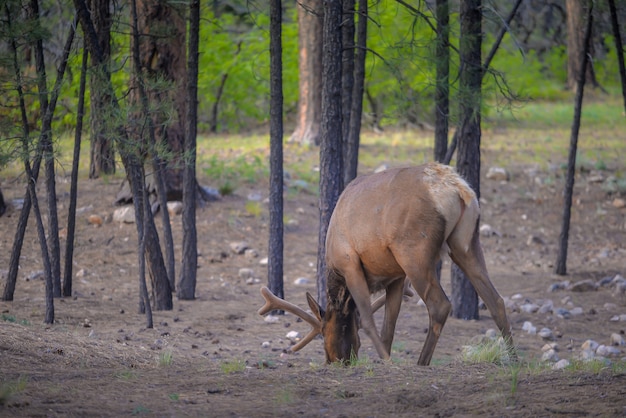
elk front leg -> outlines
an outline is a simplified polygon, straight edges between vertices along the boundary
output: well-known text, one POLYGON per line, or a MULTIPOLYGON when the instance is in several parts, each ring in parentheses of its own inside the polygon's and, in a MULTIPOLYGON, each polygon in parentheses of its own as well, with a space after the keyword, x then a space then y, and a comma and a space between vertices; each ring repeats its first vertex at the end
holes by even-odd
POLYGON ((386 299, 384 320, 381 335, 383 343, 388 353, 391 353, 391 349, 395 331, 396 324, 402 301, 404 290, 405 289, 404 278, 396 280, 387 286, 386 293, 386 299))
POLYGON ((366 279, 363 270, 359 267, 353 266, 350 270, 345 273, 346 284, 355 303, 359 312, 361 325, 372 342, 380 358, 384 360, 389 360, 390 356, 389 352, 385 345, 382 341, 377 331, 373 315, 370 298, 370 294, 366 279))

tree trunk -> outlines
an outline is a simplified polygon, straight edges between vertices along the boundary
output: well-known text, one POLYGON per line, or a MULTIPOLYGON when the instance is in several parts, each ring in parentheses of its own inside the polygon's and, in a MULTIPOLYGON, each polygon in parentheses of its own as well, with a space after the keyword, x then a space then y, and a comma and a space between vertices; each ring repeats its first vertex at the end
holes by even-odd
POLYGON ((619 26, 617 11, 615 4, 615 0, 609 0, 609 3, 611 18, 613 34, 615 44, 616 52, 619 68, 620 77, 625 111, 626 111, 626 70, 624 60, 624 53, 622 41, 619 26))
POLYGON ((317 300, 321 307, 326 308, 326 281, 325 242, 329 221, 339 196, 343 188, 342 149, 342 116, 341 79, 342 75, 341 66, 342 51, 341 34, 341 25, 342 11, 341 0, 325 0, 324 5, 322 77, 322 114, 320 154, 320 189, 319 203, 320 217, 317 265, 317 300))
MULTIPOLYGON (((583 4, 582 0, 566 0, 567 20, 567 42, 568 64, 567 86, 570 90, 574 90, 578 84, 578 74, 581 68, 582 56, 582 52, 584 48, 584 23, 581 17, 584 15, 583 4)), ((593 67, 590 60, 587 60, 587 66, 583 69, 586 79, 586 83, 594 87, 598 86, 593 67)), ((591 46, 587 51, 591 52, 591 46)))
MULTIPOLYGON (((90 77, 90 139, 90 160, 89 179, 99 178, 103 174, 115 174, 115 159, 114 142, 106 126, 111 116, 111 99, 106 89, 106 72, 98 65, 92 55, 92 64, 95 68, 90 77)), ((108 69, 111 51, 110 40, 110 33, 112 25, 111 6, 110 0, 89 0, 89 10, 97 35, 98 43, 108 69)))
POLYGON ((2 216, 5 212, 7 208, 2 193, 1 188, 0 191, 0 216, 2 216))
POLYGON ((436 0, 436 7, 437 34, 436 43, 436 75, 435 98, 435 135, 434 158, 436 161, 443 162, 446 156, 448 146, 449 122, 449 62, 450 58, 449 45, 449 7, 448 0, 436 0))
MULTIPOLYGON (((352 107, 353 94, 355 79, 354 75, 355 67, 355 0, 342 0, 342 8, 343 12, 341 29, 342 29, 342 124, 343 152, 344 159, 349 156, 349 146, 348 142, 352 107)), ((346 184, 351 180, 347 173, 348 163, 344 161, 344 184, 346 184)))
MULTIPOLYGON (((481 100, 481 85, 482 77, 481 54, 482 32, 481 0, 462 0, 460 10, 460 19, 461 23, 460 34, 460 59, 461 65, 459 102, 461 123, 458 138, 457 169, 459 173, 468 183, 479 198, 480 194, 480 160, 481 116, 480 112, 481 100)), ((462 319, 478 319, 478 297, 473 287, 467 278, 456 265, 452 266, 452 292, 453 316, 462 319)))
POLYGON ((302 0, 298 5, 299 70, 299 95, 296 128, 289 141, 309 145, 320 145, 321 101, 321 79, 322 57, 322 22, 323 12, 321 0, 302 0))
POLYGON ((182 170, 174 167, 182 167, 182 152, 184 145, 184 138, 186 107, 186 26, 183 10, 178 9, 170 3, 153 0, 139 0, 137 4, 138 10, 138 30, 140 34, 140 52, 141 70, 145 75, 146 89, 151 107, 151 112, 154 122, 157 143, 164 147, 166 151, 158 156, 168 164, 165 174, 167 200, 180 200, 182 196, 182 170), (167 89, 163 87, 163 82, 170 84, 167 89))
MULTIPOLYGON (((140 69, 137 74, 141 77, 131 79, 131 84, 135 79, 135 91, 141 94, 141 87, 148 98, 143 107, 144 117, 148 118, 149 137, 148 142, 156 176, 157 194, 162 212, 168 277, 171 290, 175 289, 175 262, 173 241, 168 213, 166 209, 168 199, 182 200, 182 169, 182 158, 184 145, 186 77, 185 57, 186 25, 182 17, 184 13, 169 4, 152 0, 138 0, 137 28, 139 35, 138 52, 140 69), (163 81, 169 84, 169 88, 163 88, 163 81)), ((136 133, 137 139, 141 135, 136 133)))
MULTIPOLYGON (((84 101, 85 96, 88 58, 88 52, 86 48, 83 48, 83 53, 78 96, 77 113, 71 175, 70 186, 70 198, 67 222, 67 229, 62 290, 63 296, 68 297, 72 295, 73 256, 76 218, 76 212, 78 188, 78 175, 82 132, 85 106, 84 101)), ((73 24, 72 28, 76 27, 73 24)))
POLYGON ((364 95, 365 65, 367 41, 367 30, 368 6, 366 0, 359 0, 357 13, 358 17, 355 51, 354 56, 354 81, 353 85, 348 136, 343 139, 346 144, 344 148, 346 154, 343 156, 344 164, 344 186, 346 185, 357 176, 361 126, 362 124, 362 112, 364 95))
POLYGON ((183 243, 182 268, 177 295, 180 300, 190 300, 195 299, 195 294, 197 274, 197 242, 196 219, 196 203, 197 199, 196 186, 196 148, 197 126, 199 54, 200 6, 200 0, 191 0, 190 5, 189 28, 189 52, 187 68, 187 102, 186 107, 187 111, 184 153, 189 157, 184 160, 185 164, 183 170, 183 243))
MULTIPOLYGON (((283 135, 283 98, 282 67, 282 35, 281 30, 282 12, 280 0, 271 0, 270 5, 270 204, 269 208, 270 222, 268 253, 268 286, 274 295, 284 299, 283 272, 284 243, 283 236, 283 149, 282 145, 283 135)), ((284 311, 275 311, 274 313, 284 314, 284 311)))
MULTIPOLYGON (((34 48, 41 115, 43 115, 39 140, 43 154, 44 163, 48 219, 48 239, 47 248, 50 261, 53 287, 52 291, 54 297, 61 297, 61 283, 60 250, 57 201, 56 194, 56 177, 54 163, 54 152, 51 129, 52 117, 52 106, 49 102, 47 80, 43 47, 43 41, 39 36, 34 43, 34 48)), ((38 24, 39 20, 39 7, 38 0, 30 0, 29 17, 38 24)))
POLYGON ((566 267, 570 220, 572 199, 575 176, 575 168, 578 136, 579 132, 584 89, 587 78, 582 75, 587 64, 590 45, 593 19, 592 11, 593 7, 593 1, 588 1, 588 8, 587 22, 583 38, 583 47, 581 51, 580 63, 580 67, 577 72, 578 76, 578 82, 576 88, 574 115, 571 131, 567 174, 564 192, 563 194, 564 198, 562 225, 559 240, 559 247, 556 265, 555 266, 555 273, 559 275, 565 275, 567 271, 566 267))

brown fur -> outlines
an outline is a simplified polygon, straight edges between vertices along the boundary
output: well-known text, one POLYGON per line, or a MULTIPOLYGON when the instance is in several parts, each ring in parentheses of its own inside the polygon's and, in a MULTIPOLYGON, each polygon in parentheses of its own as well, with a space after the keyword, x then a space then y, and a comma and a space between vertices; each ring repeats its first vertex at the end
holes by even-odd
POLYGON ((421 166, 393 169, 380 173, 358 178, 348 185, 340 197, 330 221, 326 243, 326 258, 328 270, 328 311, 319 315, 322 325, 327 361, 348 360, 351 350, 359 349, 358 333, 349 331, 351 323, 358 323, 356 311, 360 312, 360 324, 372 341, 380 357, 388 360, 403 293, 405 278, 408 278, 428 308, 430 321, 428 334, 418 364, 429 364, 440 333, 450 312, 451 306, 436 277, 435 267, 440 258, 440 251, 449 249, 452 258, 465 272, 492 314, 499 328, 510 345, 510 327, 501 298, 489 280, 477 231, 479 208, 475 194, 463 179, 449 167, 434 163, 421 166), (381 289, 386 289, 385 317, 381 334, 377 332, 370 303, 370 295, 381 289))

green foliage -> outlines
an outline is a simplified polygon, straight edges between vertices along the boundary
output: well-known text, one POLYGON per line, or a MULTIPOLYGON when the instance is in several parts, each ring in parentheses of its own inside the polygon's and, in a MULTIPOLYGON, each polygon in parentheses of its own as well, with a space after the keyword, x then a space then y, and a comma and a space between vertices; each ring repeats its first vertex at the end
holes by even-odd
POLYGON ((9 314, 3 313, 0 316, 0 320, 7 322, 14 323, 22 325, 30 325, 30 321, 23 319, 19 320, 18 318, 13 315, 9 314))
MULTIPOLYGON (((208 131, 213 107, 218 99, 218 94, 223 87, 218 109, 219 115, 218 131, 238 132, 242 130, 246 131, 269 121, 269 16, 263 11, 250 10, 251 14, 243 16, 225 13, 216 18, 210 10, 206 9, 202 17, 205 24, 201 25, 200 44, 203 48, 200 57, 200 73, 198 83, 198 95, 202 99, 199 104, 199 131, 208 131)), ((289 7, 283 27, 283 75, 285 107, 294 107, 297 100, 297 28, 295 7, 289 7)))

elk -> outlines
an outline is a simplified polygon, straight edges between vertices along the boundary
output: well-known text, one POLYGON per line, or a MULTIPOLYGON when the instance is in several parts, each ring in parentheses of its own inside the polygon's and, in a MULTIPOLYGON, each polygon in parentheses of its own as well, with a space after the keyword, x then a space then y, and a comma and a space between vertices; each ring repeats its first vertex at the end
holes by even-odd
MULTIPOLYGON (((326 241, 327 285, 327 307, 325 311, 307 292, 307 299, 312 315, 295 305, 276 297, 266 288, 260 290, 267 303, 258 311, 262 315, 274 309, 283 309, 302 318, 312 326, 312 331, 291 349, 297 352, 320 333, 323 337, 327 362, 348 361, 353 354, 357 356, 360 345, 358 332, 361 327, 371 340, 380 358, 389 360, 397 320, 403 296, 408 290, 405 281, 410 283, 427 307, 429 318, 428 332, 418 361, 418 365, 428 365, 447 318, 451 311, 451 304, 437 279, 436 266, 442 255, 447 252, 451 258, 464 272, 489 310, 511 353, 515 357, 510 326, 503 301, 489 278, 478 234, 479 205, 475 194, 466 182, 451 167, 434 162, 418 166, 390 169, 382 172, 356 178, 345 189, 338 200, 329 224, 326 241), (381 334, 377 330, 373 315, 372 294, 385 289, 385 310, 381 334)), ((374 309, 382 305, 381 299, 374 302, 374 309)))

